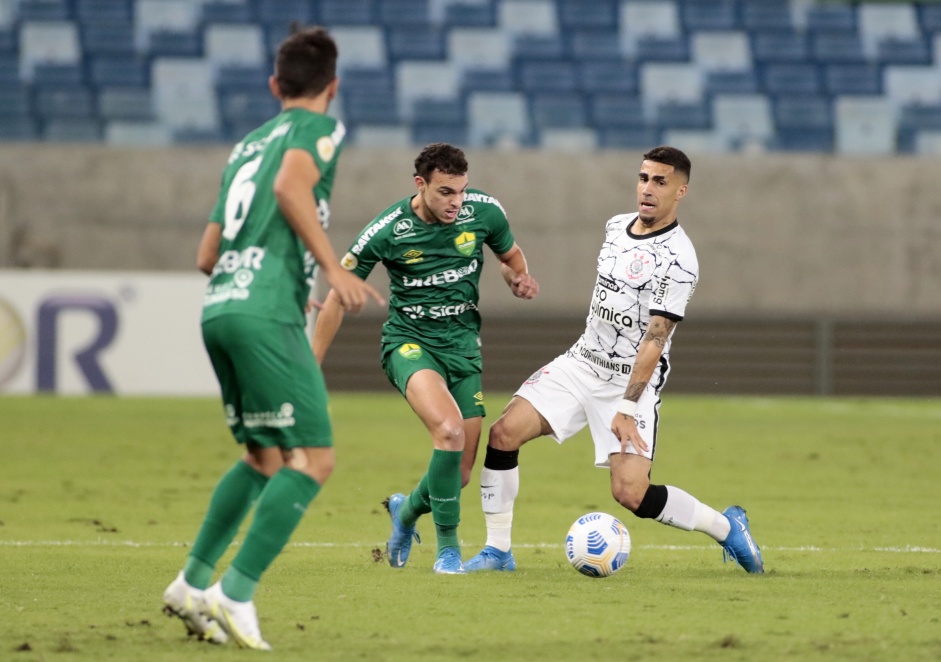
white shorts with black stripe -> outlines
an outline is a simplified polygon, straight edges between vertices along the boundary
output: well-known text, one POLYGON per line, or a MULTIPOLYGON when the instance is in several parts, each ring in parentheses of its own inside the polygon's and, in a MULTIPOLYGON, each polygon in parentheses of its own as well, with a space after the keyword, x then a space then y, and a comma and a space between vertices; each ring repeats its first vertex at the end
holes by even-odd
MULTIPOLYGON (((620 401, 624 396, 625 384, 605 381, 583 369, 573 358, 562 355, 543 367, 524 382, 514 395, 526 399, 546 420, 554 431, 549 436, 561 444, 583 429, 587 425, 593 440, 595 449, 595 466, 610 467, 609 455, 621 452, 621 444, 610 428, 620 401)), ((639 432, 648 445, 649 451, 641 452, 629 444, 626 451, 652 459, 655 453, 660 399, 654 388, 648 385, 638 402, 635 418, 639 432)))

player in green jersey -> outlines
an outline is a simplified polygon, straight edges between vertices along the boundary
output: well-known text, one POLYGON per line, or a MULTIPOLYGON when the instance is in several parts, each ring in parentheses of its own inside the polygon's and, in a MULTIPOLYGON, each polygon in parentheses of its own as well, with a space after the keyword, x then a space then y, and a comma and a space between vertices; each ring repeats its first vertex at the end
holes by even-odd
MULTIPOLYGON (((394 528, 385 551, 393 568, 406 565, 418 516, 431 511, 437 532, 438 553, 434 571, 443 574, 463 574, 457 530, 460 512, 460 490, 467 484, 476 455, 485 408, 481 386, 480 317, 477 307, 485 244, 499 259, 502 276, 515 296, 530 300, 538 294, 538 284, 528 272, 525 256, 512 235, 503 208, 497 200, 480 191, 468 188, 467 162, 460 148, 438 142, 427 146, 416 159, 414 181, 418 192, 392 205, 366 226, 343 259, 342 265, 364 279, 380 261, 387 270, 390 282, 389 316, 382 329, 381 362, 390 381, 400 390, 432 436, 433 451, 428 470, 410 495, 394 494, 386 502, 394 528)), ((321 362, 341 323, 344 314, 337 292, 330 291, 318 316, 314 332, 314 353, 321 362)))
POLYGON ((282 106, 280 114, 246 136, 232 151, 222 177, 220 194, 198 248, 197 266, 210 277, 204 300, 202 324, 203 339, 221 387, 227 422, 235 439, 246 447, 244 455, 220 480, 210 500, 207 513, 184 568, 163 594, 166 613, 182 618, 191 634, 218 644, 232 638, 240 647, 269 650, 261 635, 253 600, 258 581, 286 544, 305 511, 333 470, 334 456, 325 382, 306 339, 304 310, 310 294, 309 278, 317 264, 331 285, 338 303, 344 310, 359 311, 370 297, 384 304, 377 291, 341 266, 325 234, 335 168, 345 132, 343 125, 325 114, 337 90, 335 42, 323 28, 311 28, 292 34, 280 45, 269 87, 282 106), (214 570, 254 503, 255 515, 239 551, 219 582, 210 586, 214 570))

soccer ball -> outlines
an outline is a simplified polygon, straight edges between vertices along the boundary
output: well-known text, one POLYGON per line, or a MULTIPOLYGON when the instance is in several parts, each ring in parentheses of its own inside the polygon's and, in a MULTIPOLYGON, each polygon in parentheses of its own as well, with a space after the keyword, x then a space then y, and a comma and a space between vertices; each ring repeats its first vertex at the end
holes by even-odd
POLYGON ((593 512, 578 518, 569 529, 565 542, 566 557, 573 567, 581 573, 590 577, 606 577, 613 574, 626 564, 630 554, 631 542, 628 530, 618 519, 607 513, 593 512))

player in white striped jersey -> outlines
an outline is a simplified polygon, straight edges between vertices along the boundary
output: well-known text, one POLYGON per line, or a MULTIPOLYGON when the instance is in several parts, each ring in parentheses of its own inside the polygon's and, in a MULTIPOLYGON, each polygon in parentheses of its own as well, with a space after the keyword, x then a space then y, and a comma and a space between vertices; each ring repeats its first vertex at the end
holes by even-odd
POLYGON ((750 573, 763 573, 763 561, 758 547, 752 538, 744 509, 735 505, 720 513, 677 487, 651 484, 650 475, 656 446, 660 393, 670 372, 669 353, 674 327, 682 320, 698 279, 699 268, 694 247, 677 220, 677 209, 688 188, 691 165, 686 155, 674 147, 660 146, 644 154, 637 182, 637 212, 615 216, 607 222, 597 266, 597 277, 584 333, 570 349, 531 376, 517 391, 498 421, 491 427, 484 467, 480 475, 482 503, 488 530, 486 547, 464 565, 467 571, 516 569, 510 545, 513 508, 519 489, 518 452, 524 442, 547 435, 562 443, 587 425, 594 441, 596 466, 610 468, 612 494, 616 501, 639 517, 653 519, 679 529, 702 531, 718 542, 729 556, 750 573))

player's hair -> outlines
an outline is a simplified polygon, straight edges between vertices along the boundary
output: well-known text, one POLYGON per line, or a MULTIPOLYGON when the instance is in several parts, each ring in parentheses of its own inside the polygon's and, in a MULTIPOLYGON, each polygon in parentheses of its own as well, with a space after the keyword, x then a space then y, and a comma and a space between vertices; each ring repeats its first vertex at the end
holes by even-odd
POLYGON ((691 164, 690 160, 685 153, 678 149, 670 146, 659 146, 652 149, 643 155, 643 159, 672 166, 675 172, 683 174, 688 182, 690 178, 691 168, 691 164))
POLYGON ((275 64, 275 76, 279 90, 283 98, 291 99, 318 96, 336 76, 336 66, 338 55, 338 50, 335 42, 326 29, 317 26, 301 29, 295 25, 292 32, 279 46, 275 64))
POLYGON ((448 175, 464 175, 469 168, 463 151, 455 146, 445 143, 431 143, 424 148, 415 160, 414 164, 416 176, 422 177, 425 181, 429 181, 433 172, 437 170, 448 175))

